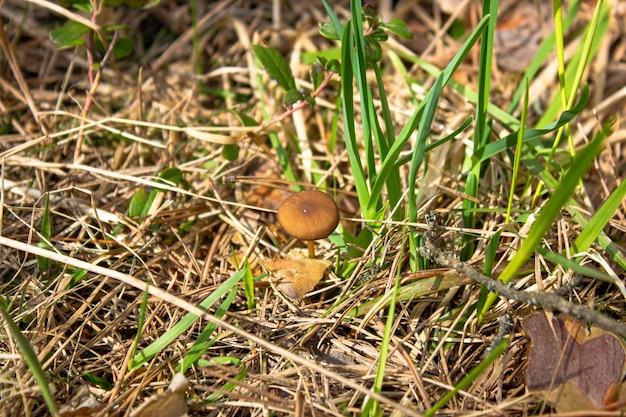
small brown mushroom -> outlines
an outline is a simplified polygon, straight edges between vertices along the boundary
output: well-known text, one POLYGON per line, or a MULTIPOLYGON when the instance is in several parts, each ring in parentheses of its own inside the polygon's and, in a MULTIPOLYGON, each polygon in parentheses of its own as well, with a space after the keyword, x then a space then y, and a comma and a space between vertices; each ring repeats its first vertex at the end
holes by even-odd
POLYGON ((333 199, 328 195, 322 192, 314 190, 308 190, 295 193, 285 199, 278 208, 278 220, 287 233, 300 240, 307 241, 309 254, 309 258, 315 258, 314 240, 322 239, 328 237, 335 229, 339 222, 339 211, 337 206, 333 199))

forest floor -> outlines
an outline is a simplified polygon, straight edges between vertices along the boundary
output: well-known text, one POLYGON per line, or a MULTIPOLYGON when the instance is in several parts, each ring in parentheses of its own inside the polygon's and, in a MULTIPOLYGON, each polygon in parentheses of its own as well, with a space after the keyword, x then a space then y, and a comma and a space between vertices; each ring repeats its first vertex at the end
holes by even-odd
MULTIPOLYGON (((626 318, 624 267, 626 203, 621 199, 626 168, 626 3, 606 3, 595 46, 582 76, 590 95, 575 86, 573 105, 588 100, 572 117, 550 105, 560 93, 556 54, 549 52, 528 80, 527 127, 545 126, 565 116, 570 118, 552 163, 546 147, 514 169, 515 143, 483 160, 474 196, 468 190, 476 120, 452 139, 426 152, 423 167, 409 169, 420 142, 412 135, 397 154, 397 183, 386 182, 379 201, 367 212, 363 193, 371 193, 384 157, 367 147, 363 97, 355 91, 352 113, 341 102, 343 72, 323 68, 324 83, 310 81, 317 58, 342 60, 340 43, 320 36, 320 24, 331 20, 321 1, 165 0, 152 8, 106 7, 88 10, 89 2, 1 1, 2 30, 0 34, 0 290, 3 324, 0 334, 0 416, 127 416, 155 394, 138 416, 387 415, 534 415, 585 410, 584 415, 622 415, 624 407, 624 348, 620 325, 626 318), (547 171, 563 185, 572 165, 602 130, 606 136, 599 154, 583 171, 550 224, 507 288, 523 293, 549 293, 608 319, 607 325, 548 300, 510 296, 495 297, 484 311, 487 293, 471 275, 415 247, 437 235, 433 250, 466 260, 462 266, 498 278, 558 188, 545 180, 547 171), (342 219, 331 237, 315 241, 316 260, 297 256, 306 244, 287 235, 275 216, 281 201, 300 188, 320 189, 335 198, 342 219), (272 48, 287 62, 298 89, 314 95, 315 103, 289 99, 253 52, 253 44, 272 48), (549 313, 566 312, 604 328, 602 349, 591 336, 575 335, 576 320, 529 322, 535 310, 549 313), (567 372, 553 367, 566 349, 573 349, 583 365, 567 372), (356 124, 356 150, 347 142, 346 117, 356 124), (561 380, 561 372, 585 375, 584 383, 561 380), (536 378, 552 380, 550 387, 537 388, 536 378), (581 248, 584 231, 594 233, 587 246, 581 248), (593 215, 604 205, 604 223, 593 215), (177 372, 185 377, 167 390, 177 372), (603 387, 598 394, 583 384, 603 387), (533 357, 531 344, 545 359, 533 357), (597 373, 587 376, 585 363, 597 373), (615 381, 605 372, 618 371, 615 381)), ((385 22, 406 21, 411 40, 393 35, 381 42, 380 81, 367 71, 373 109, 384 131, 399 137, 416 109, 483 16, 480 1, 369 2, 385 22)), ((539 1, 500 3, 493 45, 488 114, 489 143, 514 133, 522 113, 524 75, 541 43, 554 30, 552 3, 539 1)), ((477 113, 476 94, 482 84, 478 43, 467 54, 443 89, 430 126, 428 144, 449 134, 477 113)), ((580 1, 565 34, 565 63, 573 60, 600 1, 580 1)), ((351 17, 349 1, 330 2, 342 25, 351 17)), ((557 127, 552 127, 530 147, 555 140, 557 127)))

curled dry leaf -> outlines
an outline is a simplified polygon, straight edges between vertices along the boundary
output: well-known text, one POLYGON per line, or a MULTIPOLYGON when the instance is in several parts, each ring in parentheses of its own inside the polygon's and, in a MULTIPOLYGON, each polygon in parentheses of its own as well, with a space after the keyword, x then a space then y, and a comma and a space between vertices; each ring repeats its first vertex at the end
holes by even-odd
POLYGON ((548 318, 545 313, 536 313, 525 320, 522 327, 532 342, 526 374, 527 387, 531 391, 544 392, 548 401, 561 413, 565 412, 608 408, 611 404, 626 398, 624 385, 621 380, 625 367, 626 347, 621 339, 600 329, 593 328, 588 332, 580 322, 568 316, 548 318))
POLYGON ((131 414, 131 417, 183 417, 187 416, 187 405, 185 397, 185 391, 190 384, 183 374, 176 374, 165 393, 159 395, 155 395, 151 397, 143 404, 131 414))
POLYGON ((279 290, 285 294, 288 298, 299 300, 316 286, 322 278, 327 268, 331 265, 331 261, 309 258, 301 252, 297 250, 293 250, 284 258, 277 258, 269 260, 259 260, 260 264, 269 272, 271 280, 276 283, 279 290))

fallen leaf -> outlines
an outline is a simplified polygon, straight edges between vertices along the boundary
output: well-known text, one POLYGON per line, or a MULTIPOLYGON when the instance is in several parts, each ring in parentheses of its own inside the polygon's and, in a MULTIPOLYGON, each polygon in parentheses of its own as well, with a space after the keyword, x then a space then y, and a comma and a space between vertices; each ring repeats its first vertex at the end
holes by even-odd
POLYGON ((187 405, 185 397, 185 391, 189 384, 187 379, 181 374, 176 374, 165 393, 152 396, 143 404, 131 414, 131 417, 183 417, 187 416, 187 405))
POLYGON ((305 256, 301 250, 293 250, 284 258, 278 258, 267 260, 259 260, 259 263, 269 272, 271 280, 276 283, 278 289, 285 294, 288 298, 299 300, 307 293, 314 289, 324 275, 325 271, 332 263, 326 260, 312 259, 305 256))
POLYGON ((532 344, 526 376, 527 388, 531 391, 544 392, 548 401, 553 404, 558 412, 565 412, 598 409, 604 408, 623 398, 621 378, 623 374, 626 355, 626 347, 620 339, 611 334, 594 328, 588 334, 580 322, 568 316, 557 317, 552 315, 550 321, 545 313, 536 313, 526 319, 523 324, 524 331, 530 337, 532 344))
POLYGON ((520 72, 525 70, 531 62, 541 42, 547 33, 551 30, 552 16, 549 3, 544 1, 538 2, 517 2, 504 16, 499 16, 494 37, 494 50, 498 66, 506 70, 514 72, 520 72))

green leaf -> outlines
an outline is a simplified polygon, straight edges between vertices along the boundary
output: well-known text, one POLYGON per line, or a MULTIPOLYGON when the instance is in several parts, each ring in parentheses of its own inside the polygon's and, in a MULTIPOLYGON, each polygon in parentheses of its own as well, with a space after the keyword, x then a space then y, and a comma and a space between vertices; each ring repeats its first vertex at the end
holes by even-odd
POLYGON ((92 374, 90 373, 86 373, 81 376, 85 379, 85 380, 92 384, 97 386, 107 391, 111 391, 112 390, 114 386, 110 382, 103 378, 92 374))
POLYGON ((310 73, 313 86, 314 90, 317 90, 323 81, 325 77, 325 73, 324 69, 327 63, 323 57, 318 57, 319 62, 314 63, 311 69, 310 73), (323 59, 323 63, 321 62, 323 59))
POLYGON ((368 37, 376 41, 380 42, 384 42, 389 39, 388 38, 388 34, 381 28, 377 28, 369 34, 368 37))
POLYGON ((159 174, 160 181, 158 181, 164 184, 172 186, 176 186, 180 185, 183 181, 183 175, 182 171, 178 168, 168 168, 164 170, 159 174))
POLYGON ((120 36, 117 40, 113 48, 113 53, 115 57, 119 60, 127 57, 131 55, 134 49, 134 44, 131 38, 127 36, 120 36))
POLYGON ((227 160, 230 161, 234 161, 238 159, 239 153, 239 148, 238 144, 227 144, 223 146, 222 151, 222 157, 227 160))
POLYGON ((303 100, 305 96, 304 95, 304 94, 296 89, 292 89, 288 91, 287 91, 283 99, 283 105, 287 108, 291 109, 296 103, 303 100))
POLYGON ((146 206, 149 197, 149 193, 143 189, 138 189, 134 194, 130 201, 127 213, 128 216, 134 219, 140 217, 144 215, 144 209, 146 206))
POLYGON ((66 9, 73 8, 85 12, 90 13, 94 10, 91 3, 90 0, 59 0, 59 5, 66 9))
POLYGON ((77 269, 72 275, 70 281, 65 289, 68 290, 72 288, 78 284, 87 273, 87 271, 83 269, 77 269))
POLYGON ((380 61, 382 58, 382 48, 379 42, 375 40, 369 38, 365 38, 365 47, 364 49, 366 62, 373 63, 380 61))
POLYGON ((324 37, 330 40, 339 40, 339 36, 337 31, 335 27, 332 23, 328 22, 324 22, 326 23, 320 23, 320 34, 324 37))
MULTIPOLYGON (((149 192, 143 189, 137 190, 131 199, 127 213, 128 216, 134 219, 146 216, 150 211, 159 193, 164 191, 156 187, 149 192)), ((165 185, 174 186, 180 186, 182 185, 186 187, 187 183, 184 179, 182 171, 177 168, 167 168, 160 173, 157 182, 165 185)))
POLYGON ((258 126, 258 123, 255 119, 244 113, 243 113, 233 110, 230 111, 237 116, 242 124, 247 127, 251 127, 258 126))
POLYGON ((283 90, 287 91, 296 89, 296 84, 287 60, 276 50, 270 47, 266 47, 259 45, 252 45, 253 51, 263 68, 265 68, 271 78, 274 79, 283 90))
POLYGON ((328 70, 333 72, 334 73, 339 74, 341 71, 341 65, 338 59, 331 59, 328 63, 327 68, 328 70))
POLYGON ((50 39, 61 48, 66 48, 75 46, 85 44, 84 35, 90 31, 89 27, 74 21, 67 21, 62 27, 50 30, 50 39))
POLYGON ((409 30, 407 25, 404 21, 394 18, 388 23, 380 23, 379 26, 400 37, 407 39, 413 39, 413 34, 409 30))
POLYGON ((373 6, 369 4, 365 4, 361 9, 362 14, 365 19, 371 21, 375 21, 378 17, 379 15, 377 11, 373 6))

